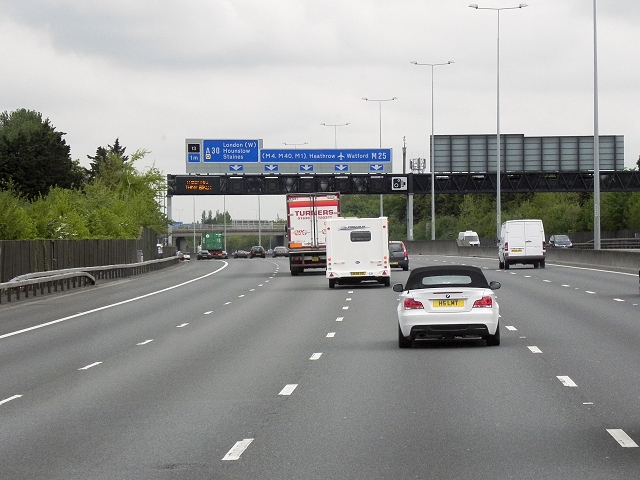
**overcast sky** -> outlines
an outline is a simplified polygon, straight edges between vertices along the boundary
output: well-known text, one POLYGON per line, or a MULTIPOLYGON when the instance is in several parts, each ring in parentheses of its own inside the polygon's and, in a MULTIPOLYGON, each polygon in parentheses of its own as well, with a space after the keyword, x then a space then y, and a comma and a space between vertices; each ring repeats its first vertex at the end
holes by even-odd
MULTIPOLYGON (((41 112, 64 137, 74 158, 89 166, 87 156, 118 138, 129 154, 141 148, 151 152, 137 169, 153 164, 166 174, 185 174, 185 138, 226 139, 263 139, 264 149, 306 142, 305 148, 334 148, 334 129, 320 124, 350 124, 336 129, 338 148, 378 148, 380 140, 379 103, 361 99, 399 99, 382 103, 382 147, 394 149, 394 171, 401 172, 402 144, 405 137, 408 158, 427 157, 431 130, 431 68, 409 63, 455 63, 434 68, 435 134, 491 134, 496 132, 496 67, 497 11, 469 9, 469 0, 93 0, 0 0, 0 112, 24 108, 41 112)), ((501 132, 529 136, 594 135, 593 0, 529 0, 529 7, 500 12, 500 76, 501 132)), ((625 166, 633 167, 640 154, 640 0, 599 0, 597 14, 600 135, 625 135, 625 166)), ((227 197, 226 206, 234 219, 257 218, 257 197, 227 197)), ((261 197, 261 218, 284 217, 283 197, 261 197)), ((174 219, 185 222, 193 220, 193 197, 174 197, 174 219)), ((196 197, 196 218, 205 210, 222 210, 222 197, 196 197)), ((480 7, 511 7, 519 4, 505 0, 477 0, 480 7)))

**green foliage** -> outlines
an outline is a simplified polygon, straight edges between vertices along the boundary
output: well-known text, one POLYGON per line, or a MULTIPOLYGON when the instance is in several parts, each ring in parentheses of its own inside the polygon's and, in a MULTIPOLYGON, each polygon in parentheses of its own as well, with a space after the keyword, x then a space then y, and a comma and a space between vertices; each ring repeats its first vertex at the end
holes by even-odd
POLYGON ((31 239, 36 238, 35 228, 25 209, 28 202, 23 201, 16 192, 10 189, 4 191, 0 191, 0 239, 10 240, 31 239))
POLYGON ((143 173, 136 171, 134 163, 149 153, 144 150, 137 151, 129 158, 123 156, 124 150, 116 141, 117 151, 108 151, 103 159, 96 166, 94 179, 78 188, 51 187, 46 194, 39 195, 30 202, 20 194, 20 190, 10 181, 6 190, 0 190, 0 239, 39 239, 138 238, 141 228, 147 227, 161 234, 166 233, 169 222, 158 201, 164 195, 165 178, 159 170, 154 167, 146 169, 143 173))
POLYGON ((86 171, 70 158, 70 149, 63 138, 64 133, 56 131, 48 119, 43 119, 40 113, 24 109, 20 109, 10 113, 5 111, 0 114, 0 188, 7 188, 10 182, 18 192, 28 200, 33 200, 45 195, 54 187, 69 189, 80 187, 86 177, 86 171))

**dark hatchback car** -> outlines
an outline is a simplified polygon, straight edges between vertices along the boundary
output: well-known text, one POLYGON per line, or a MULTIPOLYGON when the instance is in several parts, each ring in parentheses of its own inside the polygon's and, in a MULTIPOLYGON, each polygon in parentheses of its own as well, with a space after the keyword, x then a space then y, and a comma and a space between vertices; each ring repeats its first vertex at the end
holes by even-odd
POLYGON ((570 238, 566 235, 552 235, 549 240, 549 246, 556 248, 570 248, 573 246, 570 238))
POLYGON ((259 257, 265 258, 266 257, 266 253, 265 249, 261 246, 253 246, 250 251, 249 256, 250 258, 259 257))
POLYGON ((389 241, 389 263, 392 268, 396 267, 401 268, 406 272, 409 268, 409 262, 408 253, 404 244, 402 241, 389 241))
POLYGON ((233 257, 236 259, 241 258, 248 258, 249 256, 249 252, 246 252, 248 251, 242 249, 238 249, 233 253, 233 257))

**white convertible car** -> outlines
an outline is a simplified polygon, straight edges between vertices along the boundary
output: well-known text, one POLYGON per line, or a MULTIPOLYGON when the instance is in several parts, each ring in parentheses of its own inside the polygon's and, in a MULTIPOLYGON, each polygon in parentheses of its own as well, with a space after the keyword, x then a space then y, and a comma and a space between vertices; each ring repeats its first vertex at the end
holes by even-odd
POLYGON ((500 345, 499 314, 499 306, 494 291, 502 285, 496 281, 488 282, 481 269, 473 266, 452 266, 424 266, 412 270, 405 286, 395 283, 393 290, 400 293, 397 308, 398 318, 399 348, 410 348, 414 340, 469 338, 480 338, 486 340, 487 345, 500 345))

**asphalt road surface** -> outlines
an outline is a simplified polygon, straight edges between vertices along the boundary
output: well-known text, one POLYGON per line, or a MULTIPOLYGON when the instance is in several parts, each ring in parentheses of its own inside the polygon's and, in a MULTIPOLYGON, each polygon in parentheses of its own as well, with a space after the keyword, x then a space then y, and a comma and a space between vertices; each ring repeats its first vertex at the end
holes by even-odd
MULTIPOLYGON (((520 266, 498 271, 497 260, 422 255, 411 259, 411 267, 434 264, 467 263, 483 267, 489 280, 500 280, 501 346, 488 348, 482 341, 417 343, 409 350, 397 348, 396 292, 378 285, 329 288, 323 273, 290 277, 287 258, 191 262, 143 276, 0 306, 0 478, 5 479, 490 479, 636 479, 640 473, 640 317, 638 276, 549 265, 544 269, 520 266)), ((403 283, 409 273, 394 269, 391 283, 403 283)))

